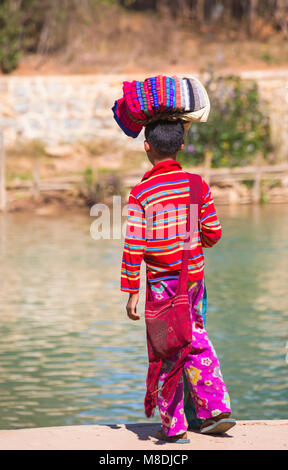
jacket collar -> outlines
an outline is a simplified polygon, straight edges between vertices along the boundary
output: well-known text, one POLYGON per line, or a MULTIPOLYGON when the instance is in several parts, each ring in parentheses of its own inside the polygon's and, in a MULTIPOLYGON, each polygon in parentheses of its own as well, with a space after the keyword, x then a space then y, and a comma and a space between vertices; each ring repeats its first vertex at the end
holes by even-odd
POLYGON ((166 172, 177 171, 181 171, 182 169, 181 165, 177 161, 170 159, 171 160, 167 160, 161 161, 154 165, 151 170, 147 171, 144 175, 141 181, 143 181, 157 174, 168 173, 166 172))

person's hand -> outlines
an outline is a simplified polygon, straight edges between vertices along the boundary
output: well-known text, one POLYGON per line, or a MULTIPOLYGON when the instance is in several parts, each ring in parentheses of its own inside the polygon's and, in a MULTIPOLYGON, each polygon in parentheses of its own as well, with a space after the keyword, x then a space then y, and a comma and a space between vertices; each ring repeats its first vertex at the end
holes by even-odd
POLYGON ((140 319, 140 315, 136 313, 136 308, 139 298, 139 293, 130 293, 126 308, 128 317, 132 320, 138 320, 140 319))

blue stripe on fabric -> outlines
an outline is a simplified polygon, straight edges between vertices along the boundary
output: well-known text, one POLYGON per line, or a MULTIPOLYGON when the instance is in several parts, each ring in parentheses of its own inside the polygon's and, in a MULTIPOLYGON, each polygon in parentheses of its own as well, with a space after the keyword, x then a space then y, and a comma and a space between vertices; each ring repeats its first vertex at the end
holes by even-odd
POLYGON ((145 110, 142 96, 141 91, 141 86, 139 81, 136 81, 136 85, 137 97, 140 104, 140 108, 142 112, 143 111, 145 110))
MULTIPOLYGON (((187 209, 187 206, 184 204, 180 204, 182 205, 177 206, 174 208, 169 209, 157 212, 157 217, 159 214, 166 213, 173 211, 177 211, 187 209)), ((155 213, 149 216, 148 214, 146 217, 147 220, 151 218, 155 217, 155 213)))
POLYGON ((131 211, 140 212, 138 213, 143 214, 143 210, 142 210, 138 207, 137 206, 135 202, 134 204, 134 208, 132 204, 129 204, 128 207, 128 212, 131 211))
POLYGON ((129 216, 127 218, 127 222, 133 221, 136 222, 141 222, 142 225, 142 222, 145 226, 145 220, 144 218, 129 216))
POLYGON ((139 240, 146 240, 146 237, 140 237, 132 236, 131 234, 131 237, 128 233, 127 237, 128 239, 139 240))
POLYGON ((143 251, 143 250, 145 247, 145 245, 134 245, 129 243, 125 243, 124 246, 126 248, 132 249, 136 251, 143 251))
POLYGON ((124 290, 128 291, 126 292, 134 291, 138 292, 140 290, 137 288, 126 287, 121 285, 121 289, 124 290))
POLYGON ((139 192, 136 196, 137 198, 147 191, 151 191, 149 190, 156 188, 160 186, 168 186, 169 184, 173 185, 172 184, 184 183, 188 183, 190 181, 187 179, 182 179, 184 180, 180 180, 168 182, 158 183, 154 185, 149 186, 149 188, 147 188, 139 192))
POLYGON ((166 107, 169 108, 170 108, 170 84, 169 77, 166 77, 166 107))
POLYGON ((132 263, 125 261, 122 262, 129 266, 140 266, 141 265, 141 261, 140 263, 132 263))
MULTIPOLYGON (((181 264, 181 259, 178 261, 177 261, 169 263, 165 263, 165 267, 166 265, 169 266, 173 266, 179 264, 181 264)), ((189 261, 190 261, 198 257, 203 256, 200 254, 198 255, 196 255, 192 257, 189 257, 189 261)), ((201 263, 197 263, 200 264, 204 261, 199 262, 201 263)), ((156 269, 156 267, 153 267, 153 269, 156 269)))
POLYGON ((201 218, 201 222, 205 220, 211 216, 213 215, 217 215, 216 214, 215 210, 214 212, 212 212, 203 218, 201 218))
POLYGON ((139 274, 139 272, 133 273, 135 272, 128 271, 124 269, 121 269, 121 273, 125 274, 129 277, 137 277, 139 274))
MULTIPOLYGON (((173 235, 169 237, 157 238, 159 237, 155 238, 147 238, 147 241, 162 241, 171 239, 175 239, 175 235, 173 235)), ((182 232, 182 233, 177 234, 177 236, 185 236, 186 234, 186 232, 182 232)))
POLYGON ((158 99, 157 90, 156 85, 157 87, 156 77, 154 77, 150 78, 151 85, 153 98, 153 99, 156 108, 159 108, 159 103, 158 99))
POLYGON ((165 195, 172 195, 176 193, 177 194, 185 194, 189 193, 189 188, 187 188, 187 191, 182 189, 176 190, 178 189, 172 189, 169 191, 161 191, 157 193, 150 196, 147 196, 143 201, 143 202, 145 201, 146 203, 154 200, 165 195))
POLYGON ((159 248, 155 247, 150 247, 152 248, 146 247, 146 252, 150 252, 151 251, 157 253, 155 252, 169 251, 174 248, 183 247, 181 246, 185 243, 182 241, 178 241, 180 242, 177 242, 168 246, 161 248, 160 246, 159 248))
POLYGON ((176 88, 175 79, 172 78, 173 88, 173 107, 175 110, 176 102, 176 88))
POLYGON ((151 283, 151 284, 166 280, 178 279, 178 276, 166 276, 164 277, 163 277, 159 278, 161 277, 154 279, 149 279, 149 283, 151 283))
MULTIPOLYGON (((165 219, 162 219, 158 221, 155 220, 153 224, 153 226, 161 225, 165 225, 164 226, 173 221, 184 220, 188 219, 186 215, 181 215, 179 216, 173 217, 169 217, 165 219)), ((157 215, 158 217, 158 212, 157 215)))

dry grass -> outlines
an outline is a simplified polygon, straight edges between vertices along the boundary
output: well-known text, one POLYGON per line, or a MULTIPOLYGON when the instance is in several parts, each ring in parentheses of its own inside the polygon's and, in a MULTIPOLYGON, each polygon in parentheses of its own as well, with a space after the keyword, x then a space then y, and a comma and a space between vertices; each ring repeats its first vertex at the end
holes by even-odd
POLYGON ((164 14, 160 17, 156 14, 151 12, 146 14, 126 11, 116 6, 107 8, 101 6, 101 11, 96 10, 91 18, 86 11, 83 17, 83 21, 75 20, 70 22, 67 44, 56 54, 48 55, 40 60, 39 56, 32 55, 24 57, 21 62, 19 70, 13 73, 56 73, 99 73, 146 72, 158 69, 164 72, 172 68, 176 71, 186 69, 198 71, 210 64, 217 70, 231 69, 235 70, 288 66, 288 43, 283 36, 272 31, 270 27, 259 22, 255 26, 256 33, 254 41, 248 39, 243 25, 243 31, 237 22, 234 26, 230 21, 228 29, 224 23, 220 27, 204 26, 200 32, 191 23, 164 14))
POLYGON ((26 142, 19 141, 16 146, 7 149, 7 182, 12 184, 18 181, 32 181, 34 169, 35 161, 37 161, 40 173, 40 179, 45 180, 45 179, 52 180, 55 178, 70 178, 74 176, 82 176, 85 169, 90 168, 97 175, 116 172, 121 176, 129 171, 143 167, 143 173, 146 169, 145 165, 147 159, 144 151, 127 150, 125 146, 122 147, 110 140, 105 140, 98 141, 79 142, 73 146, 58 146, 54 148, 46 147, 41 141, 33 140, 26 142))

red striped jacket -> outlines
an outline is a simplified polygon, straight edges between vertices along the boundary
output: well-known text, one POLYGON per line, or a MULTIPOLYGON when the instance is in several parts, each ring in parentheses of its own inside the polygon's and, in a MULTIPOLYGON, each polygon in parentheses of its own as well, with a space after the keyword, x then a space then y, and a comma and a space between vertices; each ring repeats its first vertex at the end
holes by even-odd
MULTIPOLYGON (((165 160, 158 163, 144 175, 141 181, 130 192, 128 204, 128 214, 121 272, 121 290, 130 293, 138 292, 140 285, 140 266, 143 259, 147 263, 147 276, 150 282, 177 278, 180 270, 183 250, 183 238, 185 234, 189 204, 189 180, 178 162, 173 160, 165 160)), ((198 229, 194 231, 190 249, 188 275, 190 281, 199 280, 204 276, 204 257, 202 247, 212 247, 221 237, 222 232, 220 223, 217 217, 210 188, 202 178, 202 202, 200 216, 200 232, 198 229)))

